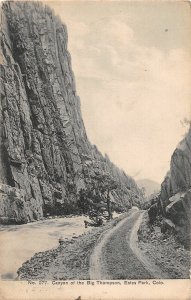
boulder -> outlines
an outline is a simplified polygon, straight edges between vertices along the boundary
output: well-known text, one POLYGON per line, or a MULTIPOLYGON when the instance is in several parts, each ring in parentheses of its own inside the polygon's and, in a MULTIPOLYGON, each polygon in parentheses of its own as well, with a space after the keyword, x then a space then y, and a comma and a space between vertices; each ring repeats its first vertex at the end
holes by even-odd
POLYGON ((169 219, 164 218, 162 222, 161 231, 163 233, 165 233, 167 230, 173 233, 174 231, 175 233, 175 224, 169 219))
POLYGON ((155 204, 154 204, 150 207, 148 211, 149 219, 150 223, 153 224, 156 219, 158 212, 158 207, 156 202, 155 204))
POLYGON ((166 208, 166 212, 171 221, 175 224, 175 229, 178 234, 179 239, 188 246, 190 243, 191 222, 191 189, 186 192, 182 192, 178 193, 169 199, 170 203, 166 208))

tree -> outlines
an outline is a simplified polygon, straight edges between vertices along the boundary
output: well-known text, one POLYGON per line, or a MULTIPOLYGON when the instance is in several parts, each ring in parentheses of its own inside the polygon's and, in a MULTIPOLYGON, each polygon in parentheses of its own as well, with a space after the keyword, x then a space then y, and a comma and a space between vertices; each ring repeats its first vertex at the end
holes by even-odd
POLYGON ((112 209, 111 200, 110 195, 111 197, 111 192, 117 188, 118 187, 118 183, 113 179, 109 173, 103 172, 97 170, 90 176, 91 180, 87 186, 87 188, 85 192, 81 192, 80 200, 81 204, 83 201, 83 206, 86 211, 87 205, 89 211, 90 217, 95 215, 97 220, 101 214, 103 217, 103 213, 106 208, 108 215, 107 217, 109 220, 112 219, 112 209))
POLYGON ((109 220, 112 219, 112 213, 111 200, 110 195, 113 190, 117 189, 118 185, 118 183, 107 173, 103 173, 105 174, 99 174, 97 177, 98 185, 102 194, 104 199, 106 198, 107 208, 108 214, 108 218, 109 220), (106 197, 103 196, 105 196, 104 194, 106 193, 106 197))

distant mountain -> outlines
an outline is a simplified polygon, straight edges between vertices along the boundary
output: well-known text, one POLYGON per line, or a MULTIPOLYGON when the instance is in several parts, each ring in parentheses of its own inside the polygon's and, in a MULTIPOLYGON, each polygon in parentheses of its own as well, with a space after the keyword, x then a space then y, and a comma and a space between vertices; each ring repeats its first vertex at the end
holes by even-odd
POLYGON ((148 196, 154 193, 159 191, 160 189, 160 184, 156 182, 149 179, 143 179, 141 180, 137 180, 136 182, 139 188, 145 188, 145 195, 148 196))

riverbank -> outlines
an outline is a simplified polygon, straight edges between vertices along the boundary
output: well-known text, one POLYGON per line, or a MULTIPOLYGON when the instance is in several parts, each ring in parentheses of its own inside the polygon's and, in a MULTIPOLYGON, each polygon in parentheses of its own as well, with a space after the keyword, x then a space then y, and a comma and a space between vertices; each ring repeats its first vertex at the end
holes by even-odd
POLYGON ((22 263, 30 259, 36 253, 49 250, 50 249, 58 247, 60 238, 66 238, 70 239, 74 236, 78 236, 82 234, 91 230, 91 227, 85 228, 84 225, 84 220, 90 221, 87 216, 80 215, 82 216, 69 215, 71 216, 62 216, 58 218, 54 217, 49 217, 45 219, 38 221, 20 225, 0 225, 0 238, 1 242, 0 251, 1 260, 0 265, 0 269, 1 279, 12 280, 17 277, 17 272, 18 268, 22 265, 22 263))
POLYGON ((101 234, 114 227, 121 220, 132 213, 130 211, 122 215, 111 221, 106 223, 100 227, 94 228, 90 231, 78 236, 74 236, 70 239, 63 239, 61 245, 55 249, 50 250, 43 252, 36 253, 30 260, 26 261, 18 271, 18 278, 21 280, 26 280, 30 279, 37 280, 41 279, 52 280, 66 280, 78 279, 85 280, 90 279, 89 274, 89 265, 90 257, 97 242, 101 234))
POLYGON ((148 222, 149 221, 147 212, 145 213, 140 227, 138 231, 139 247, 144 255, 152 262, 156 264, 160 269, 169 274, 169 278, 174 279, 186 279, 190 278, 190 251, 186 250, 183 245, 179 243, 175 236, 167 232, 165 234, 161 233, 160 227, 155 224, 154 226, 150 226, 148 222))

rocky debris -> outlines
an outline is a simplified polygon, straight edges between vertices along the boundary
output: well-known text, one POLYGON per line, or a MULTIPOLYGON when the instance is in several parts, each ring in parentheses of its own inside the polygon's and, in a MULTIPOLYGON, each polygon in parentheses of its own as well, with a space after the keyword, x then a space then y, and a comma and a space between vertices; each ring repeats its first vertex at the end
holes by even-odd
POLYGON ((153 225, 149 225, 148 219, 148 215, 145 214, 143 221, 138 231, 139 247, 152 263, 152 261, 158 266, 165 272, 169 274, 169 278, 173 279, 178 278, 184 279, 189 278, 190 266, 190 251, 186 250, 182 244, 177 240, 177 236, 175 235, 174 226, 173 222, 167 219, 163 219, 163 226, 161 229, 161 221, 157 216, 157 222, 153 225), (165 230, 163 229, 165 225, 165 230))
POLYGON ((65 243, 65 239, 61 238, 59 240, 59 244, 61 245, 65 243))
MULTIPOLYGON (((76 92, 75 81, 71 65, 71 58, 67 48, 68 35, 66 26, 54 14, 50 8, 39 2, 7 1, 2 6, 1 16, 2 26, 1 34, 2 50, 1 80, 0 127, 0 182, 24 192, 23 209, 18 209, 16 203, 12 210, 18 214, 15 220, 32 221, 47 215, 54 215, 74 213, 77 211, 77 196, 80 189, 87 188, 89 174, 94 174, 98 170, 108 173, 120 183, 120 188, 113 195, 117 202, 124 207, 131 207, 132 203, 140 205, 142 195, 134 180, 113 164, 107 156, 103 156, 95 146, 91 145, 87 137, 81 114, 80 100, 76 92)), ((9 210, 4 195, 4 200, 0 202, 0 218, 12 218, 12 214, 9 210)))

